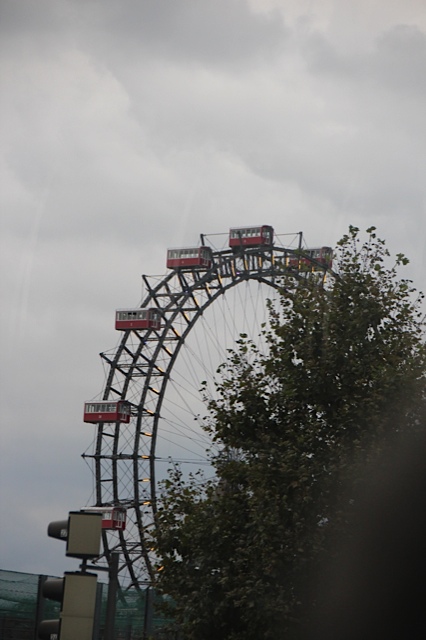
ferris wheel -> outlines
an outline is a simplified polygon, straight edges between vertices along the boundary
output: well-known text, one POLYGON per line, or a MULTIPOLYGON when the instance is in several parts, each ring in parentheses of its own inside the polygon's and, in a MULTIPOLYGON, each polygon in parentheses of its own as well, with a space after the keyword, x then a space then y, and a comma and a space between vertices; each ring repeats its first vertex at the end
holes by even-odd
POLYGON ((209 236, 202 236, 199 246, 168 250, 166 276, 142 276, 146 295, 138 308, 116 310, 115 328, 123 334, 117 348, 100 354, 106 370, 106 381, 101 400, 85 403, 84 420, 97 426, 92 448, 82 455, 92 465, 95 481, 96 504, 93 509, 104 511, 104 557, 108 563, 113 552, 120 552, 119 576, 123 585, 139 589, 153 581, 155 557, 151 547, 151 533, 155 525, 158 495, 158 482, 166 477, 168 466, 176 462, 193 472, 204 466, 207 473, 211 472, 206 451, 213 446, 202 427, 205 410, 200 390, 214 397, 217 367, 224 362, 239 336, 246 335, 256 341, 267 321, 266 300, 276 295, 284 276, 291 276, 295 286, 305 278, 314 277, 322 281, 332 266, 332 250, 328 247, 308 249, 302 247, 302 234, 288 234, 286 247, 270 225, 230 229, 225 248, 215 248, 209 236))

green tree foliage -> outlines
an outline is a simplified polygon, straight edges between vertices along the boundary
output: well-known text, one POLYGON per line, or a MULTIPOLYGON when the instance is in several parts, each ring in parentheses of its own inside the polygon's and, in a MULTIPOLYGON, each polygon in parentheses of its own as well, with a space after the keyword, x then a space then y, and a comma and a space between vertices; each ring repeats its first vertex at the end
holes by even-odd
POLYGON ((355 469, 383 449, 398 431, 409 432, 421 429, 424 421, 426 356, 421 294, 417 294, 410 281, 398 277, 399 268, 409 262, 400 254, 392 267, 385 243, 376 236, 374 228, 369 229, 364 243, 357 228, 352 227, 337 245, 334 264, 336 276, 321 284, 316 273, 302 281, 283 274, 279 307, 270 305, 270 326, 264 329, 268 350, 262 355, 248 337, 243 334, 228 361, 221 366, 216 398, 207 399, 210 417, 207 429, 221 452, 211 459, 217 476, 208 482, 201 475, 184 482, 179 468, 174 469, 166 483, 158 514, 156 546, 160 560, 157 587, 173 599, 175 622, 186 640, 255 640, 297 637, 310 605, 305 586, 306 575, 313 569, 330 531, 345 525, 337 504, 338 491, 355 469))

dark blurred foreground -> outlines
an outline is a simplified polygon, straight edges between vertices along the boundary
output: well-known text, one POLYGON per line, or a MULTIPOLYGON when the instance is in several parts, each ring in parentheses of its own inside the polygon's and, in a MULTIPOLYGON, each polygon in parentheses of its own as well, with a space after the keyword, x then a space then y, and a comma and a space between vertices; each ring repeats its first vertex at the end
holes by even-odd
POLYGON ((401 441, 366 473, 361 483, 362 487, 354 501, 354 507, 349 517, 348 535, 345 540, 335 540, 315 584, 316 608, 312 623, 305 640, 411 640, 426 637, 426 436, 422 435, 408 441, 401 441))

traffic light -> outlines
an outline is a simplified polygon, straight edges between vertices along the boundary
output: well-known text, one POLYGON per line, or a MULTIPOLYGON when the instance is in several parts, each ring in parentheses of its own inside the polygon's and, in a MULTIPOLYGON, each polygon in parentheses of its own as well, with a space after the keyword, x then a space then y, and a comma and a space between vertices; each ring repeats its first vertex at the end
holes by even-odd
MULTIPOLYGON (((63 578, 46 579, 42 587, 42 594, 44 598, 61 602, 60 618, 55 620, 43 620, 38 627, 38 639, 43 640, 92 640, 96 604, 97 584, 97 575, 85 572, 85 561, 81 572, 66 572, 63 578)), ((48 536, 67 541, 66 556, 80 558, 84 561, 100 556, 102 514, 96 513, 70 512, 68 520, 56 521, 49 524, 48 529, 48 536)))
POLYGON ((97 590, 97 574, 66 572, 63 579, 47 579, 42 587, 43 597, 61 602, 61 610, 60 619, 42 621, 39 626, 38 637, 42 640, 92 640, 97 590))
POLYGON ((78 512, 69 512, 68 520, 57 521, 51 522, 48 526, 48 536, 66 541, 66 556, 85 559, 97 558, 100 554, 100 550, 102 523, 102 515, 98 513, 78 512))

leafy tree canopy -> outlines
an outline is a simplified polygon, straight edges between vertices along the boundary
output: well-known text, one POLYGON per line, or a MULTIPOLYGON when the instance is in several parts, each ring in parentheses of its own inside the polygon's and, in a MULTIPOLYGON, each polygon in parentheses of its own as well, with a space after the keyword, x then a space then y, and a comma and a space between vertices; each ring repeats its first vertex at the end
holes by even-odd
POLYGON ((207 482, 199 474, 184 482, 179 468, 174 469, 165 484, 158 514, 156 544, 159 559, 158 588, 173 598, 176 624, 186 640, 255 640, 297 637, 311 603, 304 588, 306 576, 315 565, 330 531, 344 527, 344 517, 337 507, 339 490, 359 466, 382 450, 397 432, 414 432, 424 427, 426 358, 422 299, 409 280, 399 278, 399 269, 409 262, 401 253, 389 267, 390 254, 372 226, 363 242, 358 228, 352 227, 337 245, 334 260, 335 275, 324 282, 314 273, 302 280, 283 274, 279 305, 270 304, 270 323, 264 330, 268 351, 262 355, 249 337, 243 334, 221 369, 216 398, 206 398, 210 415, 207 428, 221 452, 211 458, 217 477, 207 482))

